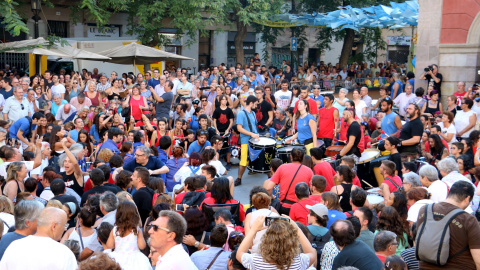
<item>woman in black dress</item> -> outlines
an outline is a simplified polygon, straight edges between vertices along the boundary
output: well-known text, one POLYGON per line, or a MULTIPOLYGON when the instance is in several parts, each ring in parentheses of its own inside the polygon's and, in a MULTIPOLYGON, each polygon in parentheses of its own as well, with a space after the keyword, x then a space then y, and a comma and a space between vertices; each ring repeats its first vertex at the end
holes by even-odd
POLYGON ((340 199, 340 205, 344 212, 352 211, 352 207, 350 204, 350 195, 351 191, 357 188, 356 186, 352 184, 353 180, 356 176, 354 172, 350 168, 350 167, 346 165, 342 165, 337 168, 337 172, 335 176, 340 185, 335 186, 330 190, 338 195, 340 199))

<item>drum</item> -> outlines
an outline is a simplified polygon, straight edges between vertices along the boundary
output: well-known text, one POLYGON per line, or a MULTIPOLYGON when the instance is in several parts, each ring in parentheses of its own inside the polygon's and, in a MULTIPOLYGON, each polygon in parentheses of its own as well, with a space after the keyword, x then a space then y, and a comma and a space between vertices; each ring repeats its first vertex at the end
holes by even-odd
POLYGON ((324 154, 326 150, 326 148, 325 144, 323 140, 317 139, 317 148, 320 148, 321 149, 324 154))
POLYGON ((380 151, 377 149, 366 149, 361 155, 361 156, 359 160, 359 164, 361 164, 369 162, 374 159, 380 157, 380 151))
POLYGON ((277 149, 277 153, 276 157, 282 160, 284 164, 287 163, 291 163, 291 158, 290 156, 292 151, 294 147, 300 147, 304 150, 302 151, 306 151, 306 148, 302 145, 298 144, 300 145, 294 145, 281 147, 277 149))
POLYGON ((241 148, 239 146, 235 145, 236 146, 231 146, 231 156, 230 161, 231 163, 236 165, 240 163, 240 158, 241 148))
MULTIPOLYGON (((380 186, 383 181, 383 176, 379 173, 379 169, 382 160, 385 160, 389 158, 389 156, 380 156, 374 159, 367 162, 357 164, 357 176, 358 176, 360 180, 364 180, 372 186, 376 187, 380 186)), ((369 187, 368 185, 363 182, 362 183, 362 187, 365 188, 369 187)), ((365 150, 364 153, 366 152, 365 150)))
POLYGON ((367 199, 370 205, 376 205, 382 202, 384 202, 384 196, 383 198, 380 194, 370 193, 367 195, 367 199))
POLYGON ((259 137, 259 139, 250 138, 248 145, 249 147, 248 159, 249 163, 247 168, 252 171, 262 173, 266 172, 270 172, 270 164, 271 160, 275 155, 276 144, 276 140, 272 138, 266 137, 259 137))
POLYGON ((325 156, 333 157, 337 155, 345 146, 343 145, 333 145, 335 146, 331 146, 327 147, 325 152, 325 156))
POLYGON ((293 135, 288 136, 284 137, 280 142, 279 140, 279 144, 281 144, 281 146, 284 145, 291 145, 298 144, 298 140, 297 139, 293 141, 291 141, 288 143, 286 143, 287 139, 291 139, 289 138, 293 137, 293 135))

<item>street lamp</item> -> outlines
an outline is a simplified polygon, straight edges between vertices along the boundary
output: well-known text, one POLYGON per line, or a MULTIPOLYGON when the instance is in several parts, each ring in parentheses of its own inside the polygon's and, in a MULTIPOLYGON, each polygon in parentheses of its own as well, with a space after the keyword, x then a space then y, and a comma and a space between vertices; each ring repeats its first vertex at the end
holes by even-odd
MULTIPOLYGON (((34 14, 35 15, 31 18, 34 20, 34 37, 35 39, 39 37, 39 32, 38 21, 41 19, 39 15, 38 15, 41 10, 41 8, 42 0, 31 0, 31 9, 34 14)), ((40 56, 36 55, 35 57, 35 61, 36 73, 39 74, 40 74, 40 56)))

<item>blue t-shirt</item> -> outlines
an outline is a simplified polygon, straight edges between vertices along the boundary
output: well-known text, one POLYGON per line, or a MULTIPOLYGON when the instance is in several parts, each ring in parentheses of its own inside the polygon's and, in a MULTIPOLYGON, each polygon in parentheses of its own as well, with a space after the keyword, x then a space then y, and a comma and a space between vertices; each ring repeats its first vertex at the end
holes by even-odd
MULTIPOLYGON (((0 260, 1 260, 6 250, 12 242, 23 238, 26 236, 17 233, 15 232, 9 232, 2 237, 0 243, 0 260)), ((3 228, 6 230, 8 230, 8 228, 3 228)))
POLYGON ((392 112, 388 114, 385 114, 382 120, 381 124, 381 128, 385 133, 386 134, 381 133, 381 138, 383 138, 386 136, 385 134, 391 135, 397 132, 398 130, 394 123, 397 114, 393 112, 392 112))
POLYGON ((188 148, 188 155, 190 155, 194 152, 196 152, 200 154, 207 146, 211 146, 210 142, 208 141, 207 140, 203 146, 203 147, 199 145, 197 141, 194 141, 188 148))
POLYGON ((313 137, 310 126, 309 125, 309 121, 311 120, 315 121, 315 119, 312 114, 307 114, 302 120, 301 116, 297 121, 298 139, 299 142, 303 144, 306 140, 313 138, 313 137))
POLYGON ((193 133, 196 134, 196 133, 199 128, 199 123, 197 117, 198 119, 197 115, 193 115, 191 118, 191 120, 189 124, 191 129, 195 132, 193 133))
POLYGON ((17 134, 17 132, 21 129, 23 132, 23 136, 26 137, 31 131, 36 129, 36 125, 32 125, 32 128, 30 125, 30 121, 25 117, 23 117, 16 121, 15 121, 9 129, 9 133, 11 138, 13 138, 18 139, 17 134))
POLYGON ((324 96, 320 95, 319 96, 315 98, 313 94, 309 96, 311 97, 309 98, 311 98, 316 101, 320 101, 321 105, 320 103, 320 108, 323 107, 324 107, 324 96))
POLYGON ((93 136, 95 141, 97 142, 93 144, 97 145, 100 140, 99 134, 96 129, 96 125, 94 123, 91 127, 90 131, 90 135, 92 135, 93 136))
POLYGON ((69 103, 65 100, 62 100, 61 105, 59 106, 54 102, 50 103, 52 104, 51 107, 51 113, 56 116, 57 112, 59 107, 63 105, 69 103))
POLYGON ((391 93, 391 98, 394 99, 400 94, 403 92, 404 86, 401 80, 398 80, 394 82, 399 84, 398 92, 397 90, 397 94, 394 98, 393 94, 394 96, 394 92, 393 85, 395 84, 392 84, 391 93))
POLYGON ((328 210, 328 218, 329 218, 327 222, 327 228, 329 228, 336 220, 341 219, 345 219, 347 218, 345 214, 344 213, 337 210, 328 210))
POLYGON ((147 85, 153 87, 151 88, 155 88, 159 83, 160 85, 160 81, 153 78, 152 78, 148 81, 147 85))
POLYGON ((1 90, 0 88, 0 94, 3 95, 3 96, 5 100, 12 96, 13 94, 13 88, 11 88, 11 90, 7 92, 3 87, 1 90))
POLYGON ((106 148, 111 150, 114 154, 119 154, 120 152, 117 145, 113 140, 109 139, 106 141, 100 146, 99 151, 102 149, 106 148))
MULTIPOLYGON (((136 162, 136 159, 134 159, 123 166, 123 169, 132 172, 134 172, 135 168, 138 167, 144 167, 149 170, 156 170, 161 168, 166 165, 161 161, 161 160, 156 157, 152 156, 150 156, 148 161, 146 165, 142 165, 136 162)), ((151 176, 157 177, 161 177, 161 175, 153 175, 151 176)))
POLYGON ((74 141, 78 141, 78 136, 79 132, 75 129, 74 129, 69 132, 71 137, 74 141))
MULTIPOLYGON (((248 131, 259 134, 258 133, 257 128, 257 123, 255 114, 253 111, 249 113, 245 110, 241 110, 237 115, 236 125, 242 125, 243 128, 248 131), (250 130, 250 129, 247 119, 247 114, 251 124, 253 130, 250 130)), ((251 137, 242 133, 240 133, 240 144, 248 144, 248 141, 251 137)))

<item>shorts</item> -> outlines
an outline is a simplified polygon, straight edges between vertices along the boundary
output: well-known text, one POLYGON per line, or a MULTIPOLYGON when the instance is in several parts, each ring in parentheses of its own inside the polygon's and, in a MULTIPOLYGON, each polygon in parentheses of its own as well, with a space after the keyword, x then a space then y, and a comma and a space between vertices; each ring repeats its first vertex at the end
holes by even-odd
POLYGON ((310 149, 314 148, 313 147, 313 141, 312 143, 305 145, 306 150, 306 154, 309 155, 310 155, 310 149))
POLYGON ((246 167, 248 164, 248 143, 246 144, 241 144, 241 159, 239 165, 242 166, 246 167))

